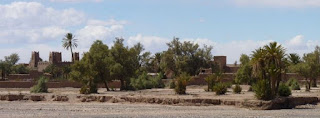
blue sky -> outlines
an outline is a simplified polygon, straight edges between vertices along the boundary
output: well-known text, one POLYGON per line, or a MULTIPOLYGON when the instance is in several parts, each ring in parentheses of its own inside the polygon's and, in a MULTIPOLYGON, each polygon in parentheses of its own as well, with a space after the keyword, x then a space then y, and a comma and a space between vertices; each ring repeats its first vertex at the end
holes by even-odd
POLYGON ((131 46, 136 43, 140 42, 145 45, 146 50, 153 52, 163 51, 167 48, 165 43, 169 41, 175 36, 184 41, 192 41, 201 45, 205 44, 214 46, 213 55, 224 55, 228 56, 228 63, 232 63, 238 59, 241 53, 249 54, 253 49, 266 44, 271 41, 277 41, 287 48, 287 53, 296 52, 300 54, 312 51, 315 46, 320 44, 320 0, 213 0, 117 0, 23 0, 19 1, 9 0, 2 0, 0 3, 0 14, 5 14, 0 16, 0 55, 1 57, 14 53, 18 53, 21 58, 21 63, 26 63, 30 60, 31 51, 40 51, 40 55, 44 60, 48 60, 49 51, 61 51, 63 54, 63 60, 70 60, 70 53, 61 47, 61 40, 64 34, 68 32, 74 33, 79 40, 79 46, 76 51, 83 52, 87 51, 93 41, 97 39, 102 40, 111 47, 114 37, 125 37, 127 45, 131 46))

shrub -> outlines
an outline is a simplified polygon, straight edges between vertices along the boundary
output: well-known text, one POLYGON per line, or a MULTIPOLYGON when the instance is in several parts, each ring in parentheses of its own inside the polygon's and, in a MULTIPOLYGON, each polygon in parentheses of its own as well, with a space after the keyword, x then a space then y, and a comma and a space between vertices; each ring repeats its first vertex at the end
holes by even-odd
POLYGON ((32 87, 30 92, 35 93, 47 93, 48 91, 48 87, 46 86, 47 78, 45 77, 40 77, 38 81, 37 80, 37 85, 36 85, 32 87))
POLYGON ((131 78, 131 82, 130 85, 136 90, 148 89, 155 88, 163 88, 164 86, 164 82, 163 84, 162 79, 160 75, 157 77, 149 77, 146 72, 144 72, 140 75, 139 75, 137 79, 133 78, 131 78))
POLYGON ((234 88, 233 87, 233 92, 237 94, 240 94, 242 90, 243 89, 239 86, 241 85, 236 84, 234 88))
POLYGON ((207 91, 213 91, 213 86, 215 85, 216 81, 216 76, 213 74, 209 75, 209 76, 205 78, 205 80, 208 84, 207 85, 207 91))
POLYGON ((163 76, 163 74, 162 76, 160 72, 158 76, 151 79, 152 81, 153 87, 156 88, 164 88, 165 86, 165 85, 162 80, 163 76))
POLYGON ((227 83, 223 83, 228 87, 226 88, 231 88, 232 86, 232 82, 225 82, 227 83))
POLYGON ((258 99, 263 100, 270 100, 274 98, 274 96, 272 96, 272 93, 270 85, 268 81, 264 80, 260 80, 255 84, 253 85, 253 89, 255 93, 255 97, 258 99))
POLYGON ((290 87, 283 83, 280 83, 278 90, 278 95, 281 96, 286 97, 291 95, 291 89, 289 88, 290 87))
POLYGON ((176 94, 186 94, 186 87, 188 82, 189 82, 191 77, 185 73, 182 73, 177 79, 176 77, 175 86, 175 90, 176 94))
POLYGON ((80 90, 80 94, 86 94, 97 93, 98 89, 97 91, 97 87, 94 83, 93 85, 83 85, 80 90))
POLYGON ((175 80, 171 80, 169 87, 170 89, 174 89, 176 87, 175 82, 175 80))
POLYGON ((216 92, 216 95, 222 95, 226 93, 227 91, 228 86, 224 83, 217 83, 213 88, 214 92, 216 92))
POLYGON ((300 86, 297 79, 293 78, 292 78, 288 80, 286 84, 288 86, 292 89, 290 90, 300 90, 300 86))

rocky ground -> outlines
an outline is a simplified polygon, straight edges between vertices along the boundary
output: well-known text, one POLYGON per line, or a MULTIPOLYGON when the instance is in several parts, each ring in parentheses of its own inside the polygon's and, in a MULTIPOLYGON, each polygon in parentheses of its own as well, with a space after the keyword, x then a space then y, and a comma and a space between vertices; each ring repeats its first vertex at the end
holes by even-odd
MULTIPOLYGON (((41 95, 50 96, 48 98, 53 95, 64 95, 70 98, 67 102, 61 102, 49 100, 36 102, 28 100, 14 101, 0 101, 0 117, 68 117, 149 117, 223 117, 285 117, 289 118, 294 117, 308 117, 320 118, 320 105, 309 105, 299 106, 294 109, 270 110, 251 110, 243 108, 238 108, 233 106, 215 105, 190 106, 186 105, 179 106, 140 103, 122 102, 117 103, 107 102, 99 102, 95 101, 91 102, 82 102, 78 100, 74 100, 81 94, 78 94, 78 88, 60 88, 56 89, 49 89, 49 93, 35 95, 41 95)), ((210 98, 228 100, 228 99, 237 100, 254 100, 254 92, 247 92, 248 86, 242 86, 243 90, 242 94, 233 94, 231 89, 229 89, 226 95, 217 96, 212 92, 205 92, 204 90, 205 86, 188 86, 187 91, 188 95, 177 95, 170 89, 154 89, 138 91, 129 91, 125 92, 115 91, 109 92, 102 88, 99 90, 99 94, 93 94, 93 96, 100 96, 137 97, 169 98, 188 99, 203 99, 210 98)), ((10 89, 0 88, 0 95, 15 94, 30 94, 28 89, 12 88, 10 89)), ((293 91, 293 96, 307 96, 320 97, 320 88, 313 88, 312 92, 303 92, 305 90, 293 91)))
POLYGON ((138 118, 163 117, 169 117, 173 118, 182 117, 205 117, 236 118, 244 117, 253 118, 271 118, 275 117, 288 118, 304 118, 320 118, 320 106, 304 106, 300 108, 293 109, 273 110, 250 110, 242 108, 237 108, 229 106, 171 106, 167 105, 147 104, 130 104, 108 103, 99 103, 95 102, 85 103, 61 103, 57 102, 53 103, 45 102, 27 102, 16 101, 12 102, 0 102, 0 118, 40 118, 57 117, 61 118, 67 117, 82 118, 93 117, 97 118, 108 117, 134 117, 138 118))

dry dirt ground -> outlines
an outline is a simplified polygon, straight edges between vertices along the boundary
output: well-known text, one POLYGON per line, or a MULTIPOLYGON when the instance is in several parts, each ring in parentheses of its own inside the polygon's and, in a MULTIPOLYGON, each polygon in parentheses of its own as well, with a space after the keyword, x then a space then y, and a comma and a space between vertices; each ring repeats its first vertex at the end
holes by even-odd
POLYGON ((96 102, 84 103, 62 103, 57 102, 53 103, 43 102, 23 102, 20 101, 16 102, 0 102, 0 118, 47 118, 56 117, 63 118, 68 117, 79 118, 96 117, 94 118, 111 117, 132 117, 141 118, 160 117, 158 118, 167 117, 175 118, 180 117, 208 117, 235 118, 248 117, 257 118, 261 117, 270 118, 276 117, 285 118, 320 118, 320 106, 308 106, 297 109, 273 110, 250 110, 242 108, 237 108, 229 106, 171 106, 167 105, 147 104, 130 104, 108 103, 100 103, 96 102))
MULTIPOLYGON (((25 101, 0 101, 0 118, 7 118, 18 117, 22 118, 29 117, 70 117, 136 117, 145 117, 188 117, 231 117, 233 118, 238 117, 285 117, 289 118, 296 117, 303 117, 310 118, 308 117, 320 118, 320 105, 310 105, 300 106, 294 109, 276 110, 250 110, 243 108, 237 108, 233 106, 177 106, 153 104, 135 103, 109 103, 107 102, 103 103, 95 102, 83 103, 71 100, 67 102, 63 102, 43 101, 39 102, 25 101)), ((125 92, 115 91, 109 92, 102 88, 99 91, 99 95, 126 96, 164 97, 181 98, 210 98, 233 99, 254 99, 254 92, 247 92, 248 86, 242 86, 243 90, 242 94, 233 94, 231 89, 229 89, 226 95, 217 96, 213 93, 204 91, 205 86, 188 86, 187 91, 188 95, 176 95, 172 89, 154 89, 138 91, 129 91, 125 92)), ((49 93, 43 95, 51 95, 55 94, 73 96, 79 95, 79 88, 60 88, 58 89, 49 89, 49 93)), ((293 91, 293 96, 311 96, 320 97, 320 88, 313 88, 312 92, 303 92, 305 90, 293 91)), ((15 88, 8 89, 0 88, 0 94, 20 94, 18 93, 29 94, 29 89, 15 88)))

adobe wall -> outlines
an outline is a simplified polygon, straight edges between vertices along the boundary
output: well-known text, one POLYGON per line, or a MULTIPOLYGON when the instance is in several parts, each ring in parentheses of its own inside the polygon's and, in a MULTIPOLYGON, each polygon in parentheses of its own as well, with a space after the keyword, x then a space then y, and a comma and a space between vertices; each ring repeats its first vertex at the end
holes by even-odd
MULTIPOLYGON (((0 81, 0 88, 30 88, 36 84, 36 82, 32 82, 28 81, 30 82, 24 81, 26 82, 18 81, 0 81)), ((48 82, 47 84, 48 88, 62 88, 66 87, 81 88, 82 85, 80 83, 68 81, 63 81, 65 82, 48 82)), ((120 83, 119 81, 116 81, 108 83, 108 85, 111 89, 111 87, 117 88, 120 88, 120 83)), ((99 84, 98 87, 101 88, 105 88, 104 84, 99 84)))
POLYGON ((28 73, 30 74, 9 74, 7 82, 8 81, 32 81, 36 78, 39 78, 41 76, 45 76, 49 78, 51 77, 47 75, 43 75, 43 73, 41 72, 36 71, 38 70, 32 70, 28 73))
POLYGON ((38 62, 38 69, 37 67, 38 72, 43 72, 43 70, 47 68, 51 63, 49 62, 38 62))
POLYGON ((80 57, 79 59, 79 52, 74 52, 73 55, 73 61, 79 61, 80 57))
POLYGON ((62 59, 61 52, 50 52, 49 57, 49 62, 53 63, 54 64, 61 62, 62 62, 62 59))
MULTIPOLYGON (((192 78, 191 81, 187 84, 190 85, 207 85, 207 81, 206 83, 205 78, 208 76, 212 74, 204 73, 206 74, 201 74, 192 78)), ((235 74, 233 73, 224 73, 222 77, 222 81, 225 82, 233 82, 234 77, 235 79, 235 74)))
POLYGON ((228 73, 236 73, 240 67, 227 67, 229 66, 225 67, 225 72, 228 73))
POLYGON ((29 68, 33 69, 37 67, 38 65, 38 63, 40 60, 39 52, 33 51, 31 55, 31 58, 29 64, 29 68))
POLYGON ((226 58, 228 57, 224 56, 214 56, 214 63, 219 65, 219 66, 221 70, 225 69, 226 65, 227 61, 226 63, 226 58))
MULTIPOLYGON (((207 82, 205 80, 206 77, 212 74, 205 73, 204 74, 200 74, 194 77, 193 78, 188 84, 191 85, 207 85, 207 82)), ((287 73, 286 75, 282 77, 283 81, 287 81, 291 78, 295 78, 298 79, 299 83, 304 84, 305 82, 305 78, 296 73, 287 73)), ((222 77, 222 81, 225 82, 233 82, 233 81, 235 77, 235 73, 224 73, 222 77)), ((320 76, 318 79, 318 82, 320 82, 320 76)))

